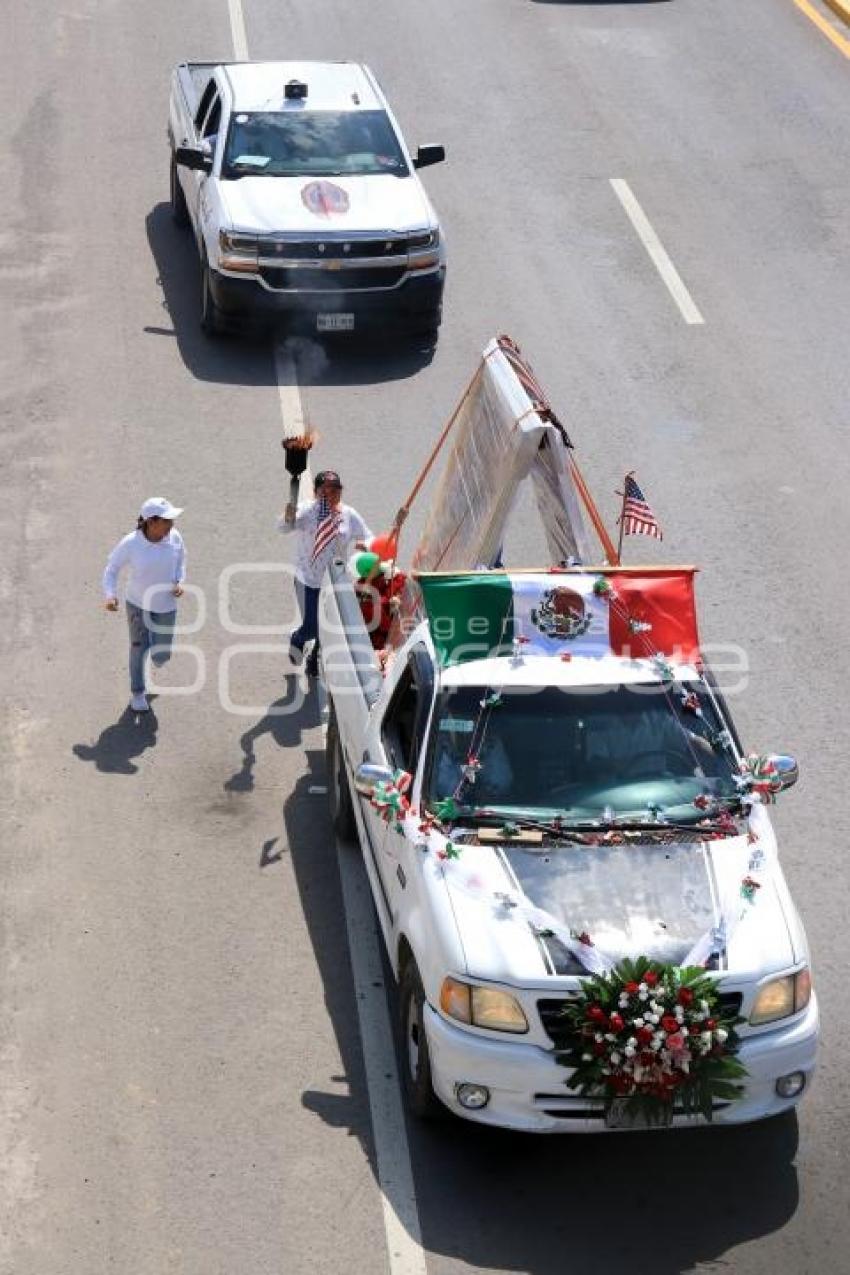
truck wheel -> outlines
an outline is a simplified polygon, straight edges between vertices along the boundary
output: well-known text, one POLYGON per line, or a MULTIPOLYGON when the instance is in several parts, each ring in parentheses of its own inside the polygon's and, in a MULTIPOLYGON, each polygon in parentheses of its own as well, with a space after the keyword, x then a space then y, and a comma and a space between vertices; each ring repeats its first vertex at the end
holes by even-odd
POLYGON ((331 705, 326 741, 326 757, 330 813, 334 829, 341 841, 348 843, 357 842, 357 828, 350 789, 346 772, 335 714, 331 705))
POLYGON ((403 1085, 406 1101, 413 1115, 424 1121, 438 1120, 446 1115, 446 1110, 434 1092, 432 1085, 430 1058, 424 1020, 425 997, 420 975, 412 958, 404 968, 400 983, 398 1001, 398 1031, 403 1085))
POLYGON ((207 336, 215 336, 220 334, 222 330, 222 325, 219 311, 213 299, 210 278, 210 269, 204 256, 201 261, 200 327, 207 336))
POLYGON ((172 217, 176 225, 182 228, 189 227, 190 221, 185 195, 180 184, 176 161, 172 152, 170 167, 170 201, 172 217))

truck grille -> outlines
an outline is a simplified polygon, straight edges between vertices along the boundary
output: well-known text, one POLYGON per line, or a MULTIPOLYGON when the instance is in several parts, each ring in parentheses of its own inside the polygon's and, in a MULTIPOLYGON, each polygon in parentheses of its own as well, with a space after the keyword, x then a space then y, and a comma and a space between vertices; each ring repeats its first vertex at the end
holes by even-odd
POLYGON ((334 271, 306 268, 289 269, 285 267, 275 268, 263 266, 260 270, 260 275, 270 288, 278 290, 335 292, 368 289, 387 289, 399 284, 405 273, 405 267, 355 267, 334 271))
POLYGON ((408 238, 388 236, 384 238, 321 241, 313 240, 294 241, 282 240, 272 242, 262 241, 261 255, 265 257, 278 257, 290 260, 310 260, 382 258, 407 255, 410 246, 408 238))
MULTIPOLYGON (((570 1046, 571 1040, 562 1011, 573 1002, 568 998, 538 999, 537 1005, 543 1027, 557 1049, 562 1050, 570 1046)), ((742 1002, 742 993, 720 993, 718 999, 719 1005, 725 1014, 739 1015, 742 1002)))

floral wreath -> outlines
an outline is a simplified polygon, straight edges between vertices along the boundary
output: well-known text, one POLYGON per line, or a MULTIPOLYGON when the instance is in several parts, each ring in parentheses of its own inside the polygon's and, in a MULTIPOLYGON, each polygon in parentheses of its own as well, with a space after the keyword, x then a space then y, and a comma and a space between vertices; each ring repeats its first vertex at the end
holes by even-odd
POLYGON ((735 1026, 744 1020, 721 1006, 715 979, 700 967, 681 968, 641 958, 621 961, 612 971, 584 978, 581 993, 563 1011, 573 1043, 558 1053, 558 1060, 573 1071, 566 1084, 584 1097, 604 1099, 606 1112, 619 1100, 627 1116, 642 1116, 648 1124, 667 1123, 675 1106, 685 1114, 700 1114, 711 1122, 715 1100, 732 1101, 740 1097, 744 1088, 736 1083, 747 1071, 736 1055, 740 1045, 735 1026))

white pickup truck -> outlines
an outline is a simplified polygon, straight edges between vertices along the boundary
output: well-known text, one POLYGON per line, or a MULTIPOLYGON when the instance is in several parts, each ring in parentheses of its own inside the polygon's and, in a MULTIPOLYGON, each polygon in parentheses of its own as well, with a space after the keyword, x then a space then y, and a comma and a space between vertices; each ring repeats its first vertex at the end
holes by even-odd
MULTIPOLYGON (((766 804, 746 800, 741 748, 726 706, 698 653, 675 627, 690 607, 692 571, 621 568, 423 573, 413 581, 400 637, 381 672, 345 567, 335 564, 323 595, 320 619, 324 672, 330 703, 327 752, 332 815, 340 839, 359 838, 388 957, 399 984, 398 1011, 405 1088, 412 1111, 425 1118, 445 1108, 471 1120, 527 1131, 595 1131, 613 1127, 604 1103, 568 1089, 564 1011, 579 994, 600 955, 704 966, 718 982, 719 1004, 739 1017, 740 1059, 747 1071, 739 1097, 712 1103, 714 1124, 745 1123, 789 1111, 804 1093, 814 1071, 819 1022, 806 937, 778 861, 766 804), (656 605, 656 642, 677 639, 668 655, 638 658, 622 643, 650 628, 649 622, 615 623, 612 597, 656 605)), ((777 792, 798 778, 792 758, 772 756, 766 769, 777 792)), ((671 1107, 671 1125, 705 1123, 705 1117, 671 1107)))
POLYGON ((322 334, 379 328, 398 333, 435 334, 440 324, 445 272, 445 249, 440 224, 415 170, 445 159, 442 145, 422 145, 412 157, 373 73, 366 66, 347 62, 276 62, 220 64, 195 62, 177 65, 172 75, 168 132, 171 210, 177 223, 193 228, 201 263, 201 325, 210 334, 248 319, 285 320, 290 326, 322 334))

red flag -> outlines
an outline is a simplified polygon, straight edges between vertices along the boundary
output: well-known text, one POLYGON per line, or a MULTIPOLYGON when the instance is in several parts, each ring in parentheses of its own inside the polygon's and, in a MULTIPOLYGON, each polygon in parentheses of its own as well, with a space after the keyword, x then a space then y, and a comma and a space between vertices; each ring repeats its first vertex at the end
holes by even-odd
POLYGON ((655 653, 687 663, 697 663, 699 659, 699 638, 694 593, 694 569, 679 568, 644 574, 614 573, 608 576, 614 595, 609 606, 609 628, 611 649, 615 654, 643 658, 655 653))

